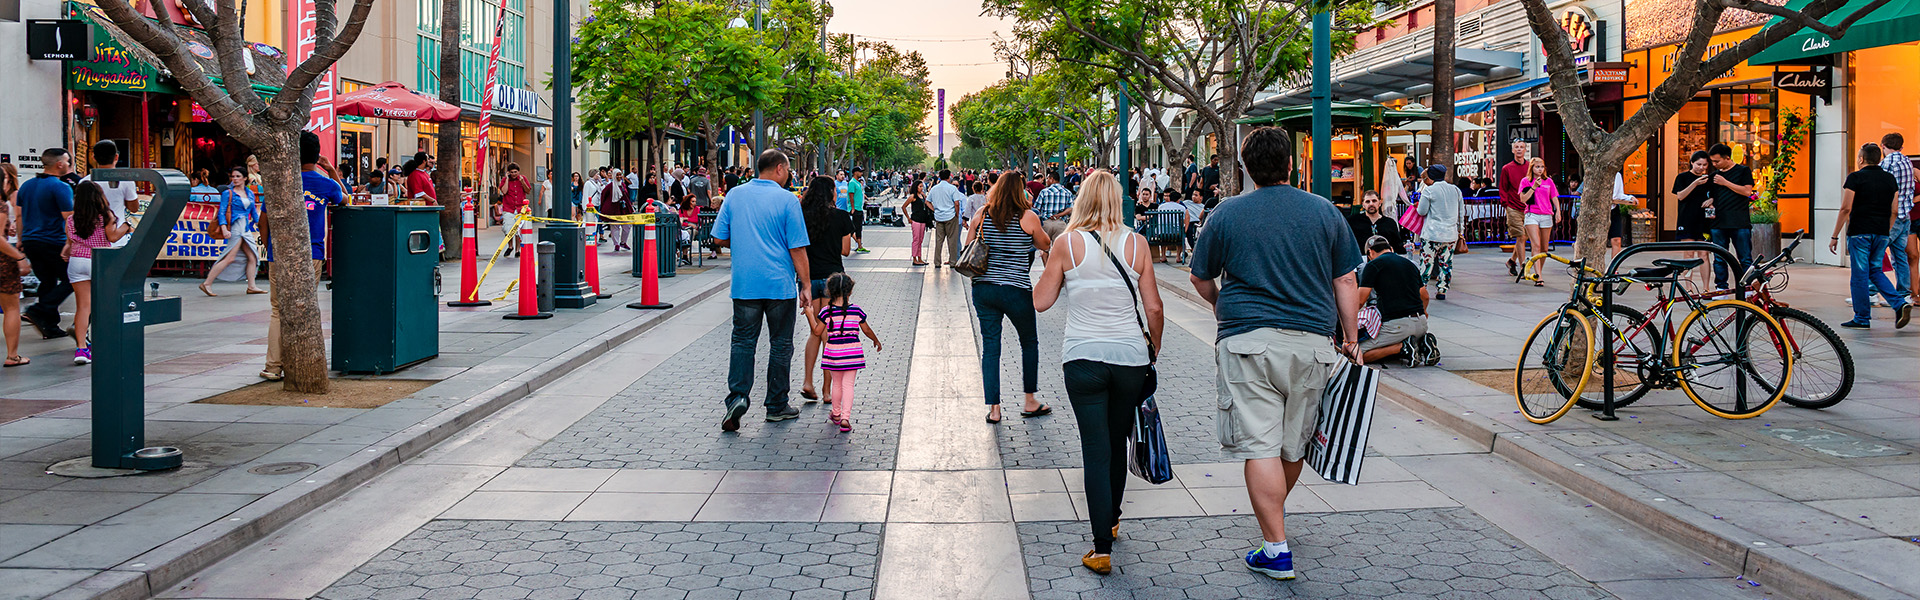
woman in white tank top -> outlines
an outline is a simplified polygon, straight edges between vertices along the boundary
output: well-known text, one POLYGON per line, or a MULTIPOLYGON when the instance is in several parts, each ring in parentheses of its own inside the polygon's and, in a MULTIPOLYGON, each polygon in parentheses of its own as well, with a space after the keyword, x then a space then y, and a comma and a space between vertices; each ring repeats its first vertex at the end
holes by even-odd
POLYGON ((1095 547, 1080 558, 1084 566, 1103 575, 1111 572, 1111 552, 1126 484, 1125 440, 1152 378, 1153 349, 1158 347, 1163 323, 1162 307, 1145 238, 1125 227, 1122 192, 1118 180, 1106 170, 1097 170, 1085 179, 1073 206, 1072 219, 1061 241, 1048 256, 1044 273, 1033 291, 1034 308, 1044 312, 1064 298, 1068 314, 1062 357, 1066 388, 1080 434, 1087 503, 1095 547))

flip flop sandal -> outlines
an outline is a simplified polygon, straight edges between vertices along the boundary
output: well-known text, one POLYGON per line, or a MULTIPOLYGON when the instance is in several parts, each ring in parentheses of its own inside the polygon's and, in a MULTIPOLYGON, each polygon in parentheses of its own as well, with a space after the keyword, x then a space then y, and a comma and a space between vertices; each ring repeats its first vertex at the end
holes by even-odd
POLYGON ((803 389, 800 394, 803 398, 809 401, 815 401, 819 399, 819 396, 814 392, 803 389))
POLYGON ((1048 415, 1052 413, 1052 407, 1044 405, 1038 409, 1031 411, 1025 411, 1021 412, 1022 418, 1030 418, 1048 415))
POLYGON ((31 360, 23 356, 13 356, 6 358, 4 365, 0 365, 6 367, 13 367, 26 365, 31 363, 31 360))

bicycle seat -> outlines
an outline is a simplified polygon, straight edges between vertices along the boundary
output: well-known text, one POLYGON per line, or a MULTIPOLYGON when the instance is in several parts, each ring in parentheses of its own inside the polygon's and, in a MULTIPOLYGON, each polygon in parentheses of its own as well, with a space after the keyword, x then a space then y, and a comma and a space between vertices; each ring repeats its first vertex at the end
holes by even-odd
POLYGON ((1701 266, 1706 261, 1703 259, 1678 259, 1662 258, 1652 261, 1654 265, 1671 268, 1677 271, 1687 271, 1701 266))

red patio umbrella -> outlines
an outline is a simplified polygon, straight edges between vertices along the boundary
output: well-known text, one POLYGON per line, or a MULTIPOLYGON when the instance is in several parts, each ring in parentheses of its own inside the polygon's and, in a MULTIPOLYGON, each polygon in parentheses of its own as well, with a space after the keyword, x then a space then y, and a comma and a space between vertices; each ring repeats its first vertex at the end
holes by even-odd
POLYGON ((420 120, 436 122, 457 121, 460 117, 460 108, 419 92, 412 90, 397 82, 390 81, 336 98, 336 111, 343 115, 400 120, 420 120))

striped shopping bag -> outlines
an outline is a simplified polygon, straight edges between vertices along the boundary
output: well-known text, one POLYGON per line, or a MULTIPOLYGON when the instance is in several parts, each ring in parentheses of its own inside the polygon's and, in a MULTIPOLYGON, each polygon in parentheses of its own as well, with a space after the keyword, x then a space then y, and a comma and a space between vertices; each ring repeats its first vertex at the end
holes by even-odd
POLYGON ((1306 463, 1326 481, 1349 484, 1358 484, 1375 405, 1378 382, 1377 370, 1358 365, 1342 357, 1333 368, 1321 401, 1318 420, 1313 439, 1307 451, 1306 463))

